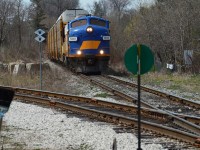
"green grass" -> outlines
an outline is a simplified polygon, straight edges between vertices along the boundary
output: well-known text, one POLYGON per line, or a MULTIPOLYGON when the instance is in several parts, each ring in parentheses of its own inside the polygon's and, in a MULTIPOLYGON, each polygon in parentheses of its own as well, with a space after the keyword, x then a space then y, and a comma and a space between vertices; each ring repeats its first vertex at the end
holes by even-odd
MULTIPOLYGON (((145 85, 149 85, 159 87, 162 89, 162 88, 166 88, 166 89, 178 91, 182 93, 189 93, 196 94, 198 99, 200 100, 200 74, 196 75, 188 74, 181 74, 173 73, 175 74, 154 73, 151 72, 151 73, 146 74, 141 76, 141 83, 145 85)), ((134 79, 137 83, 137 77, 133 76, 134 79)), ((191 98, 191 96, 188 97, 191 98)))
POLYGON ((100 97, 105 98, 109 95, 106 93, 102 93, 94 95, 94 97, 100 97))
POLYGON ((180 90, 181 89, 180 85, 173 84, 168 87, 168 88, 172 90, 180 90))

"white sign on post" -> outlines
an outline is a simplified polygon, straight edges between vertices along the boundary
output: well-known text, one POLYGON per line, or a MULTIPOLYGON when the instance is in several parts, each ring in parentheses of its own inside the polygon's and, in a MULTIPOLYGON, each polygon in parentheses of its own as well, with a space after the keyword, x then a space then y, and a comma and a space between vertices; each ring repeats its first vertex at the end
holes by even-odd
POLYGON ((34 33, 38 35, 42 35, 46 32, 41 29, 39 29, 34 32, 34 33))
POLYGON ((41 42, 45 40, 46 39, 42 36, 40 35, 36 37, 35 40, 39 42, 41 42))
POLYGON ((42 90, 42 53, 41 46, 41 42, 45 40, 45 39, 42 35, 46 32, 41 29, 37 29, 39 30, 36 30, 34 33, 38 36, 34 39, 39 42, 40 50, 40 90, 42 90))
POLYGON ((36 41, 41 42, 45 40, 45 39, 42 35, 46 32, 41 29, 39 29, 34 32, 37 36, 38 35, 35 39, 36 41))

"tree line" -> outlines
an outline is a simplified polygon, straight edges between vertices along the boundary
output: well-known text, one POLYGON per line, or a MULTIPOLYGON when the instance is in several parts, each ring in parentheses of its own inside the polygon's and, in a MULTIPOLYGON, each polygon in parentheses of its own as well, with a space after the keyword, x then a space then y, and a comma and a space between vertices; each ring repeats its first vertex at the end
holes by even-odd
POLYGON ((25 60, 23 61, 37 60, 39 55, 38 47, 38 43, 34 39, 36 35, 34 33, 39 27, 47 32, 50 27, 54 24, 60 14, 66 9, 75 8, 79 7, 79 0, 30 0, 30 5, 28 5, 22 0, 0 0, 0 61, 14 61, 20 59, 25 60))
POLYGON ((93 6, 92 12, 97 15, 106 16, 111 22, 112 46, 112 57, 111 61, 114 63, 123 62, 124 53, 128 47, 135 43, 142 43, 150 47, 154 53, 157 68, 166 68, 166 64, 173 64, 175 69, 176 70, 181 72, 186 71, 190 71, 199 73, 200 71, 199 64, 200 66, 200 12, 199 14, 200 6, 200 1, 192 0, 155 0, 150 4, 146 4, 147 0, 139 1, 135 2, 134 8, 130 7, 132 1, 128 0, 100 0, 99 2, 95 2, 93 6))
MULTIPOLYGON (((125 51, 134 43, 141 43, 150 47, 154 53, 156 65, 161 67, 159 68, 166 68, 166 63, 173 64, 177 70, 182 71, 189 69, 195 72, 199 72, 200 58, 200 12, 199 14, 200 6, 200 1, 194 0, 156 0, 149 4, 147 4, 145 0, 141 1, 121 0, 100 0, 89 5, 88 8, 91 14, 103 17, 110 21, 110 30, 112 38, 111 43, 111 59, 110 64, 114 65, 123 64, 123 59, 125 51), (189 50, 191 55, 188 56, 191 61, 191 64, 186 64, 184 57, 185 50, 189 50)), ((36 50, 37 44, 34 40, 34 32, 37 28, 41 28, 47 31, 55 22, 60 14, 67 9, 80 8, 79 0, 32 0, 30 5, 26 6, 22 0, 0 0, 0 46, 1 50, 0 59, 6 60, 20 58, 20 57, 30 59, 37 59, 38 52, 36 50)))

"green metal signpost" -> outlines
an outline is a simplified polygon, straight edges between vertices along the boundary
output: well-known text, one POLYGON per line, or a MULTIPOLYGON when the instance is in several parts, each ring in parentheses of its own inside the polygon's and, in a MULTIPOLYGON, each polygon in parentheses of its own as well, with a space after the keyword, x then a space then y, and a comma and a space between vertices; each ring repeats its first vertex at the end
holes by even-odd
POLYGON ((144 74, 149 71, 152 67, 154 63, 154 57, 152 51, 147 46, 140 44, 134 44, 126 51, 124 59, 125 65, 128 71, 129 71, 134 74, 138 75, 138 149, 136 150, 142 150, 141 147, 141 112, 140 95, 141 77, 142 74, 144 74))

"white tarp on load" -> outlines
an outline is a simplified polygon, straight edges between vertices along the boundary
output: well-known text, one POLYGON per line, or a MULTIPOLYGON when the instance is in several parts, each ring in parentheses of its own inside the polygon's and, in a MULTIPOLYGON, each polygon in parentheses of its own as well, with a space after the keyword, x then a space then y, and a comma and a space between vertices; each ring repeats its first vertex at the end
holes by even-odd
POLYGON ((63 22, 67 23, 68 22, 71 20, 76 18, 77 17, 84 16, 89 14, 86 10, 76 9, 72 10, 65 10, 59 17, 57 21, 61 19, 61 16, 63 21, 63 22))

